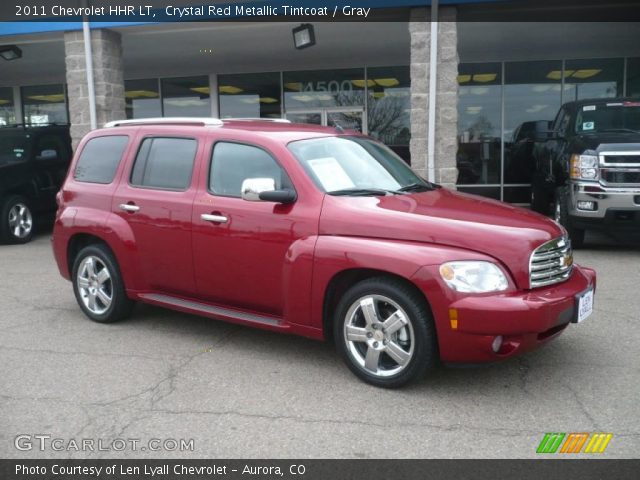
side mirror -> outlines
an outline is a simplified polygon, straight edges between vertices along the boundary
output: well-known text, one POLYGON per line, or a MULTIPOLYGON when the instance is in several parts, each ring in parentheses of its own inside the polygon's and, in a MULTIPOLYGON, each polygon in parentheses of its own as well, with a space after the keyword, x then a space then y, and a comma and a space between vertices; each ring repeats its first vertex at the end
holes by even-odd
POLYGON ((40 155, 36 156, 36 160, 43 161, 52 161, 57 159, 58 157, 56 150, 51 149, 47 149, 41 151, 40 155))
POLYGON ((249 178, 242 181, 241 194, 242 199, 249 201, 260 201, 260 193, 270 191, 275 191, 275 180, 272 178, 249 178))
POLYGON ((248 201, 266 201, 280 203, 293 203, 296 199, 296 195, 294 191, 290 190, 275 190, 275 180, 272 178, 250 178, 243 181, 241 189, 241 198, 248 201))

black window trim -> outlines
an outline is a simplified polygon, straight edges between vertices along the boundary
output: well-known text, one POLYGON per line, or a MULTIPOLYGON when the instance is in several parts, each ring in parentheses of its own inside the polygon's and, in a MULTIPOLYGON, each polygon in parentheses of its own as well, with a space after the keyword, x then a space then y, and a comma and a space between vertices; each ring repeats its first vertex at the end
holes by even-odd
POLYGON ((194 171, 197 165, 198 152, 200 147, 200 143, 197 137, 170 135, 144 134, 140 139, 129 172, 127 180, 128 186, 135 189, 151 190, 173 192, 187 192, 192 187, 193 181, 194 171), (196 142, 196 146, 190 178, 186 188, 182 189, 137 185, 131 183, 131 178, 141 149, 144 141, 149 138, 176 139, 193 140, 196 142))
POLYGON ((88 183, 94 185, 101 185, 108 186, 113 184, 118 176, 118 171, 121 167, 123 160, 128 155, 126 155, 130 147, 131 137, 130 133, 108 133, 93 136, 85 142, 82 148, 77 154, 77 159, 74 163, 72 177, 74 182, 83 183, 88 183), (99 138, 105 138, 108 137, 126 137, 127 141, 114 172, 113 179, 109 182, 100 182, 80 180, 76 177, 76 171, 81 158, 88 144, 93 140, 99 138))
POLYGON ((294 182, 289 173, 283 166, 276 156, 268 148, 246 141, 222 139, 215 139, 211 147, 208 163, 207 175, 205 179, 206 183, 206 189, 207 193, 213 196, 219 197, 239 199, 242 200, 242 196, 230 195, 225 195, 214 192, 210 189, 210 183, 213 165, 213 157, 216 145, 220 143, 227 143, 240 145, 257 148, 269 155, 287 176, 295 194, 298 199, 298 194, 294 182))

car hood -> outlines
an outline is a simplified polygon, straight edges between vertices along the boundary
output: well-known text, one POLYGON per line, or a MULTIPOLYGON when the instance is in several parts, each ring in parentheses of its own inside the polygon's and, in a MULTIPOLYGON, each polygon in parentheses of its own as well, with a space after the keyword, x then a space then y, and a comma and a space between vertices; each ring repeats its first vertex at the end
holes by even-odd
POLYGON ((598 152, 605 151, 632 151, 640 149, 640 134, 636 133, 609 132, 599 133, 582 135, 578 135, 574 138, 572 151, 579 153, 589 150, 593 150, 598 152))
POLYGON ((529 259, 533 250, 548 241, 564 234, 563 229, 553 221, 534 212, 482 197, 440 188, 429 192, 379 197, 351 197, 326 195, 320 223, 320 234, 354 236, 420 242, 460 248, 488 255, 502 262, 512 274, 520 288, 529 288, 529 259))

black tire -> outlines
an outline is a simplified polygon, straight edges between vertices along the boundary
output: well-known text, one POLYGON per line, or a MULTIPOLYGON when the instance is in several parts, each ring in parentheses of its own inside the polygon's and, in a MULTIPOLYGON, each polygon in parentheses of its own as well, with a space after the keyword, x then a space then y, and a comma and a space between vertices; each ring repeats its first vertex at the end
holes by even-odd
POLYGON ((567 231, 571 240, 572 246, 575 250, 584 247, 585 231, 586 230, 577 228, 573 226, 568 213, 569 209, 569 192, 568 187, 565 186, 556 188, 554 207, 554 219, 564 227, 567 231))
POLYGON ((0 207, 1 222, 0 223, 0 242, 8 244, 22 244, 27 243, 32 240, 34 229, 34 219, 29 202, 26 198, 20 195, 10 195, 2 200, 2 204, 0 207), (20 212, 19 216, 15 215, 20 212))
POLYGON ((430 310, 424 298, 411 286, 397 279, 385 277, 376 277, 359 282, 348 290, 339 301, 333 320, 333 332, 337 350, 351 371, 363 381, 379 387, 396 388, 423 378, 426 372, 436 364, 439 356, 438 352, 436 331, 430 310), (382 329, 382 324, 378 323, 376 328, 368 327, 376 322, 367 323, 360 301, 373 297, 380 314, 377 318, 381 321, 389 318, 383 312, 397 311, 399 306, 408 323, 391 333, 382 329), (369 350, 373 348, 374 342, 376 347, 372 350, 379 353, 375 357, 376 373, 366 368, 366 364, 369 350), (358 328, 363 336, 357 341, 347 340, 346 326, 358 328), (399 345, 407 361, 403 366, 387 353, 392 349, 395 356, 399 345), (393 363, 401 370, 394 373, 393 363), (382 299, 392 300, 395 306, 382 299))
POLYGON ((93 321, 101 323, 112 323, 125 319, 131 312, 134 302, 127 297, 121 274, 116 260, 109 248, 102 244, 93 244, 84 248, 79 252, 74 260, 72 272, 72 280, 75 297, 83 313, 93 321), (111 300, 108 305, 100 299, 100 295, 94 295, 94 309, 90 309, 91 303, 87 304, 91 296, 89 291, 90 285, 85 288, 80 286, 81 278, 91 278, 84 262, 93 259, 97 283, 101 270, 106 267, 109 278, 104 284, 102 288, 93 288, 111 296, 111 300))

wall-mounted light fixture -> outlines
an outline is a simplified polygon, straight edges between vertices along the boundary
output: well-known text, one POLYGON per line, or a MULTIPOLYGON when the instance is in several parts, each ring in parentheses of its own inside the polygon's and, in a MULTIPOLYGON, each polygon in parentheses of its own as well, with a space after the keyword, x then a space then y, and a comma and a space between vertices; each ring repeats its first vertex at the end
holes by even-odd
POLYGON ((21 58, 22 56, 22 52, 20 48, 15 45, 8 45, 4 46, 0 46, 0 56, 5 60, 9 61, 21 58))
POLYGON ((302 49, 307 48, 312 46, 316 44, 314 29, 313 25, 309 24, 301 24, 300 26, 295 28, 292 30, 295 48, 298 49, 302 49))

